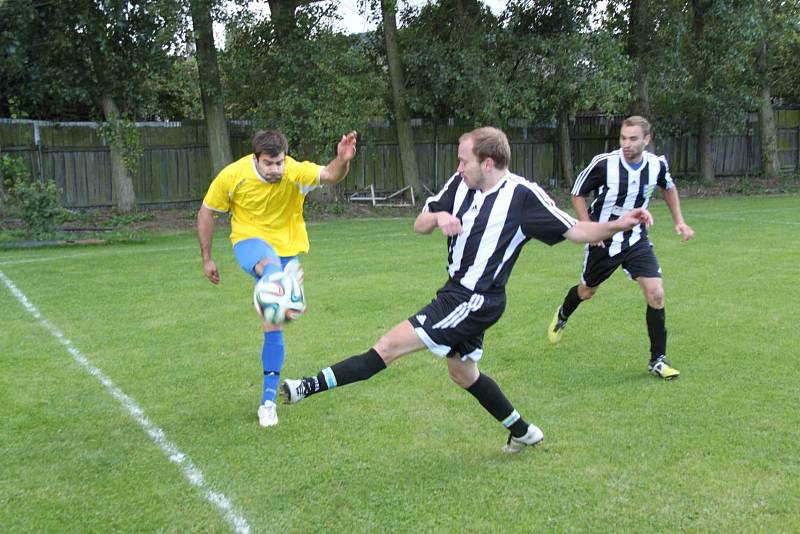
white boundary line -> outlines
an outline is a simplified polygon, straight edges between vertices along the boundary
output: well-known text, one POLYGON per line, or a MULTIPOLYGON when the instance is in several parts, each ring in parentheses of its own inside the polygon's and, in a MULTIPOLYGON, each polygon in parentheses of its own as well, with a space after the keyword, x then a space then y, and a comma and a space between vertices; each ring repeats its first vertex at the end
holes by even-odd
POLYGON ((197 246, 167 247, 139 248, 135 246, 131 246, 131 248, 122 250, 116 247, 112 250, 98 250, 87 252, 79 252, 72 254, 61 254, 54 256, 40 256, 16 259, 4 260, 0 259, 0 266, 49 261, 61 261, 65 259, 124 254, 129 253, 144 253, 189 250, 197 249, 197 246))
POLYGON ((56 326, 49 322, 4 273, 0 270, 0 279, 23 307, 63 345, 77 363, 104 385, 109 392, 142 428, 169 460, 179 466, 188 482, 202 491, 204 498, 218 508, 228 523, 237 533, 246 534, 250 533, 250 527, 246 519, 235 511, 232 502, 223 494, 214 490, 206 481, 202 471, 174 444, 168 440, 164 431, 151 422, 137 402, 121 390, 98 368, 89 361, 56 326))
MULTIPOLYGON (((199 250, 197 245, 193 246, 184 246, 141 248, 133 246, 129 249, 114 248, 113 250, 96 250, 84 252, 78 252, 71 254, 62 254, 56 255, 27 257, 16 259, 4 259, 0 255, 0 266, 17 265, 21 264, 56 261, 61 262, 65 260, 77 258, 85 258, 132 253, 152 253, 193 250, 199 250)), ((375 235, 384 238, 402 237, 411 234, 410 229, 409 231, 386 233, 381 234, 377 233, 375 235)), ((335 237, 336 242, 345 241, 362 241, 366 238, 362 235, 356 236, 340 236, 335 237)), ((199 258, 196 262, 200 263, 199 258)))

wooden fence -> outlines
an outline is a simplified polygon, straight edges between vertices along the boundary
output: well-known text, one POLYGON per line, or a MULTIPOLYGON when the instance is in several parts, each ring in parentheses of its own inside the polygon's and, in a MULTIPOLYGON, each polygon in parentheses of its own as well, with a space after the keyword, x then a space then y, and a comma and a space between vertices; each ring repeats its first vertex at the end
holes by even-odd
MULTIPOLYGON (((62 192, 62 202, 67 207, 90 207, 113 206, 115 201, 111 178, 109 148, 99 135, 98 124, 86 122, 69 123, 0 119, 0 153, 21 156, 34 176, 42 180, 54 180, 62 192)), ((137 123, 144 151, 132 180, 139 206, 195 203, 202 198, 212 178, 204 125, 200 120, 164 123, 137 123)), ((338 186, 340 193, 351 193, 372 186, 379 191, 396 191, 403 186, 399 153, 393 125, 385 123, 372 125, 360 132, 358 154, 345 181, 338 186)), ((550 188, 568 186, 561 176, 555 126, 510 122, 505 128, 512 145, 512 170, 550 188)), ((458 136, 471 127, 452 121, 414 120, 415 149, 421 180, 430 191, 436 191, 456 169, 458 136)), ((756 129, 751 120, 740 135, 720 135, 713 138, 714 169, 719 178, 753 175, 760 171, 760 148, 756 129)), ((616 148, 619 119, 599 116, 579 116, 572 129, 573 159, 577 171, 588 163, 595 154, 616 148)), ((800 171, 800 110, 777 110, 779 153, 783 172, 800 171)), ((687 137, 656 139, 656 152, 666 154, 676 180, 697 175, 698 161, 695 138, 687 137)), ((243 121, 231 121, 229 125, 234 156, 241 157, 249 152, 250 124, 243 121)), ((334 155, 332 146, 327 155, 316 159, 324 164, 334 155)), ((292 154, 302 159, 304 154, 292 154)))

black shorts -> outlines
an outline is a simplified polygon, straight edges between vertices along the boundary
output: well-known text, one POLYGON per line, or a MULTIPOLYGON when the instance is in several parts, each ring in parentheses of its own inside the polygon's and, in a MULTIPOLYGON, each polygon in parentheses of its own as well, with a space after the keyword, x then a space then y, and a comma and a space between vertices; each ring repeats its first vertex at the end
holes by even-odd
POLYGON ((482 357, 484 332, 500 319, 504 311, 506 303, 505 293, 475 293, 450 280, 437 293, 436 298, 409 319, 417 334, 431 352, 441 357, 453 357, 457 355, 463 360, 470 359, 477 362, 482 357))
POLYGON ((661 269, 654 253, 652 244, 647 239, 643 239, 612 257, 608 257, 608 249, 594 246, 587 245, 582 276, 582 282, 589 287, 596 287, 610 277, 617 268, 621 266, 631 279, 635 280, 640 277, 662 278, 661 269))

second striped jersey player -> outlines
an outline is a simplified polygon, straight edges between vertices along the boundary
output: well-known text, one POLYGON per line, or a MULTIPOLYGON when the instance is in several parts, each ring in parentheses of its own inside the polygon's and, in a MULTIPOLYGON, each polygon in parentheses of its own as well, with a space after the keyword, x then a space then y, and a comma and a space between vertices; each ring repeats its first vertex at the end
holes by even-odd
MULTIPOLYGON (((572 190, 572 202, 580 220, 602 222, 612 221, 637 208, 647 208, 656 187, 661 188, 675 224, 675 230, 687 242, 695 233, 683 220, 677 188, 670 175, 667 160, 644 150, 651 140, 649 122, 641 116, 632 116, 623 121, 620 136, 620 149, 599 155, 578 175, 572 190), (591 205, 587 207, 585 196, 595 195, 591 205)), ((666 359, 666 332, 662 271, 647 235, 647 228, 640 224, 628 230, 616 233, 608 239, 586 245, 581 282, 569 289, 562 304, 556 311, 548 330, 548 338, 553 344, 560 341, 569 318, 582 301, 592 298, 600 286, 619 266, 640 285, 647 303, 646 322, 650 345, 649 371, 665 380, 679 377, 679 372, 666 359)))

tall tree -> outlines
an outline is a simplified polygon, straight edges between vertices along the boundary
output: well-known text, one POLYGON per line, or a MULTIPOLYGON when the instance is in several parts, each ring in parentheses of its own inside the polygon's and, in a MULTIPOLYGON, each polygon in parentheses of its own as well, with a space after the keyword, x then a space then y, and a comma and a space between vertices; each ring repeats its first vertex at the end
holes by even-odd
POLYGON ((193 30, 196 46, 196 57, 207 137, 212 170, 214 176, 233 160, 229 133, 225 116, 225 102, 219 72, 216 47, 214 42, 212 12, 213 0, 190 0, 193 30))
POLYGON ((125 145, 116 141, 125 138, 125 128, 120 120, 120 114, 113 96, 106 94, 100 97, 102 108, 109 126, 110 150, 112 181, 119 211, 126 213, 132 211, 135 206, 135 194, 129 168, 125 165, 125 145))
POLYGON ((195 109, 199 104, 199 92, 194 92, 197 82, 193 69, 187 70, 187 58, 175 52, 184 29, 179 13, 181 0, 150 0, 137 3, 136 7, 114 2, 64 0, 58 3, 35 0, 18 0, 0 3, 0 62, 2 69, 0 80, 0 116, 7 117, 93 121, 104 116, 100 98, 101 88, 112 89, 122 115, 133 120, 185 119, 195 117, 195 109), (110 55, 125 52, 121 59, 110 55))
POLYGON ((405 26, 399 37, 402 48, 406 93, 410 110, 415 116, 425 116, 443 119, 457 118, 480 124, 500 124, 502 111, 506 106, 505 80, 501 68, 502 59, 498 45, 502 40, 503 29, 499 19, 483 4, 476 0, 443 0, 427 4, 418 9, 405 9, 401 18, 405 26))
POLYGON ((291 37, 298 29, 298 23, 296 13, 298 7, 313 4, 321 0, 268 0, 270 11, 270 17, 276 30, 275 36, 278 41, 284 41, 291 37))
POLYGON ((751 29, 752 13, 743 9, 750 0, 674 0, 658 4, 657 29, 652 36, 654 53, 650 73, 651 115, 659 137, 692 134, 695 144, 697 179, 706 186, 715 184, 714 147, 715 135, 740 131, 748 113, 754 110, 751 74, 753 70, 751 29))
POLYGON ((153 88, 145 82, 173 67, 168 54, 178 33, 178 4, 170 0, 143 0, 134 3, 126 0, 64 0, 58 3, 20 0, 3 6, 1 45, 11 43, 12 47, 5 46, 9 76, 0 85, 8 94, 17 95, 8 107, 21 111, 20 115, 65 118, 60 113, 75 110, 86 118, 103 116, 110 125, 104 131, 111 147, 112 176, 117 206, 121 211, 130 211, 135 204, 131 173, 132 161, 130 157, 131 136, 123 134, 123 120, 136 119, 138 106, 151 95, 145 94, 153 88))
POLYGON ((374 118, 388 115, 383 96, 388 93, 388 82, 364 42, 377 36, 349 36, 336 33, 332 27, 332 5, 323 3, 315 3, 297 7, 294 18, 295 28, 289 33, 271 17, 261 17, 246 8, 233 14, 226 24, 226 48, 219 56, 227 98, 226 103, 232 118, 251 119, 259 126, 281 129, 288 137, 292 154, 310 158, 330 157, 331 139, 337 139, 345 132, 360 128, 374 118))
POLYGON ((418 193, 422 191, 419 176, 410 119, 406 99, 406 95, 400 48, 398 44, 396 16, 396 0, 381 0, 381 7, 383 27, 394 110, 394 117, 396 125, 404 183, 418 193))
POLYGON ((629 108, 630 114, 650 117, 650 106, 648 68, 650 53, 651 35, 654 29, 648 8, 651 0, 630 0, 628 37, 627 38, 627 53, 633 65, 632 72, 633 76, 631 104, 629 108))
MULTIPOLYGON (((692 0, 692 28, 695 53, 695 57, 699 60, 694 71, 695 89, 696 93, 702 97, 707 93, 707 68, 710 62, 707 48, 708 44, 706 37, 706 17, 713 0, 692 0)), ((708 108, 701 106, 696 110, 697 132, 697 150, 699 162, 700 181, 707 186, 713 184, 715 177, 714 164, 712 150, 712 130, 711 119, 708 108)))
POLYGON ((505 70, 516 73, 511 85, 514 116, 531 116, 557 121, 561 174, 567 183, 572 183, 574 175, 570 126, 577 110, 593 108, 607 112, 619 109, 628 98, 627 63, 620 43, 605 29, 590 31, 594 2, 586 0, 560 0, 546 4, 521 2, 510 4, 508 11, 509 19, 508 40, 520 54, 514 63, 517 68, 505 70))
POLYGON ((780 165, 778 154, 777 130, 776 126, 771 93, 771 86, 768 69, 768 43, 766 37, 763 37, 758 44, 758 55, 756 72, 760 87, 758 117, 762 162, 762 169, 764 177, 770 179, 777 179, 780 175, 780 165))
MULTIPOLYGON (((781 171, 778 148, 778 134, 773 106, 773 87, 791 99, 793 90, 786 91, 785 79, 793 79, 796 86, 800 81, 800 75, 797 71, 797 59, 791 60, 791 51, 800 52, 800 1, 787 2, 779 0, 756 1, 745 4, 753 14, 756 22, 752 27, 754 45, 755 83, 762 162, 762 170, 765 177, 771 179, 779 178, 781 171)), ((800 91, 793 91, 796 96, 800 91)))

